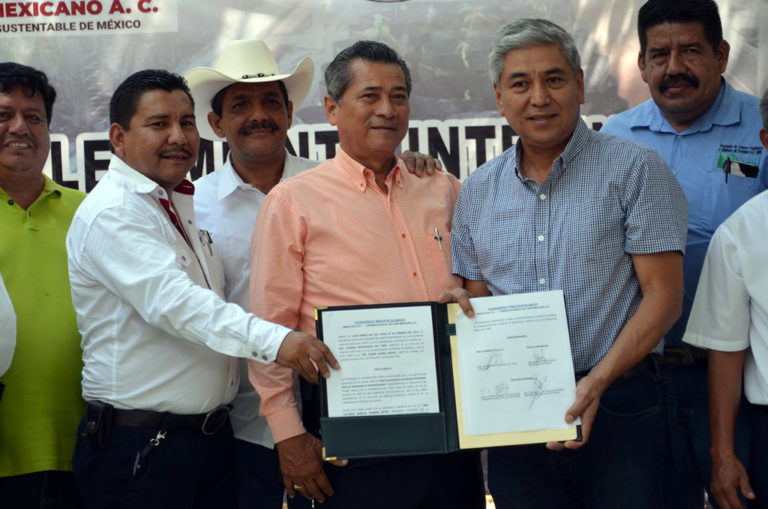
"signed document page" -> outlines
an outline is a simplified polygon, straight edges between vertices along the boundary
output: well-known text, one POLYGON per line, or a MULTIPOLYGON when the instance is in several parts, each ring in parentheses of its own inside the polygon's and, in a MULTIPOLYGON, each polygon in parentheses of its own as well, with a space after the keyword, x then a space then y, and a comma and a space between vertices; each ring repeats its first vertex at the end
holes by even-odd
POLYGON ((430 306, 398 306, 362 309, 325 310, 322 317, 323 339, 341 364, 341 370, 333 372, 326 382, 328 417, 373 416, 424 413, 436 413, 440 411, 432 311, 430 306))
POLYGON ((542 430, 561 430, 569 426, 564 421, 566 411, 575 399, 575 380, 562 290, 472 299, 472 304, 476 314, 474 318, 467 318, 460 310, 456 316, 456 344, 459 367, 460 395, 463 433, 467 435, 481 435, 542 430))

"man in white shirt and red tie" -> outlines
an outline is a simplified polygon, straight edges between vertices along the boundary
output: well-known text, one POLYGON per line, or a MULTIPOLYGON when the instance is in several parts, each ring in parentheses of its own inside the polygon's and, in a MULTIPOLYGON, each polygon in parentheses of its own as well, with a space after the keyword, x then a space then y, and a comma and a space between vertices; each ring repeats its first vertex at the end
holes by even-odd
POLYGON ((192 197, 194 186, 183 179, 197 157, 199 140, 192 97, 182 77, 165 71, 151 70, 136 72, 119 85, 110 102, 110 141, 114 152, 109 171, 78 209, 66 240, 73 300, 82 337, 84 367, 82 388, 88 407, 80 426, 73 462, 76 478, 88 506, 160 507, 230 507, 234 505, 234 441, 228 414, 240 380, 236 356, 291 367, 310 380, 317 380, 316 367, 324 377, 330 372, 326 363, 339 367, 329 350, 315 338, 257 318, 223 299, 223 268, 206 231, 198 231, 193 220, 192 197))

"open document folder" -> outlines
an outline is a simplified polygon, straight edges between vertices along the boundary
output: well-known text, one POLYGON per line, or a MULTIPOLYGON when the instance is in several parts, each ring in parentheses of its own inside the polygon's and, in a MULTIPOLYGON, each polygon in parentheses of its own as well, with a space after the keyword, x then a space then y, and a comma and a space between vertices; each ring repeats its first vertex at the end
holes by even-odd
POLYGON ((565 413, 575 399, 575 381, 562 291, 554 291, 472 299, 476 316, 469 320, 456 304, 414 303, 317 308, 317 337, 326 342, 341 364, 341 370, 321 382, 321 433, 325 458, 349 458, 441 453, 464 449, 580 439, 579 422, 567 426, 564 420, 565 413))

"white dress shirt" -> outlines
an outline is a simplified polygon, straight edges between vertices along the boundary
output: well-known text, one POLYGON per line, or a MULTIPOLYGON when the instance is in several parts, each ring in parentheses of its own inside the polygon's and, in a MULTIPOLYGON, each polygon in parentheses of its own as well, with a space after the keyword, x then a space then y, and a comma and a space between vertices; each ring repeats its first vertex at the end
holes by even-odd
POLYGON ((84 368, 82 387, 84 400, 103 400, 120 408, 134 408, 188 414, 203 413, 232 400, 240 382, 236 356, 272 363, 289 329, 260 319, 223 300, 223 271, 220 260, 203 232, 198 231, 193 220, 192 184, 184 181, 169 197, 163 188, 113 155, 108 172, 77 210, 67 236, 68 262, 73 301, 82 338, 84 368), (189 244, 172 222, 160 199, 170 200, 189 244))
POLYGON ((764 191, 744 204, 716 229, 708 248, 683 341, 704 348, 728 352, 747 350, 744 363, 744 394, 752 404, 768 405, 768 272, 765 267, 765 257, 768 247, 768 191, 764 191))
MULTIPOLYGON (((243 181, 234 169, 230 157, 227 162, 219 169, 195 181, 195 195, 194 200, 195 218, 199 227, 209 232, 223 262, 225 279, 224 294, 227 301, 235 303, 247 311, 249 303, 249 279, 251 259, 251 236, 258 211, 266 196, 257 188, 243 181)), ((265 419, 259 417, 259 397, 248 380, 247 363, 241 359, 241 376, 238 394, 233 402, 234 408, 230 415, 236 438, 270 448, 274 448, 274 440, 265 419)), ((317 165, 316 161, 294 156, 287 152, 281 181, 317 165)))
POLYGON ((1 275, 0 276, 0 376, 4 375, 10 366, 16 343, 16 318, 13 306, 1 275))

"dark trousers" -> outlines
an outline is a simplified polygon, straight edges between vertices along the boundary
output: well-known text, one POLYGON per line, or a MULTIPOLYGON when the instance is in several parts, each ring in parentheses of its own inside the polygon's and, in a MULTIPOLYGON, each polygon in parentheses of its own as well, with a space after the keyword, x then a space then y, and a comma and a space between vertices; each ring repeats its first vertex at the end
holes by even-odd
POLYGON ((661 500, 663 429, 660 383, 654 374, 643 374, 609 387, 603 395, 588 442, 579 450, 550 451, 542 444, 488 449, 488 471, 489 489, 498 509, 581 509, 646 509, 663 507, 661 500))
POLYGON ((758 406, 756 405, 751 408, 750 417, 750 422, 752 430, 751 456, 748 471, 750 478, 750 484, 754 491, 756 496, 756 500, 751 502, 746 506, 750 509, 768 509, 768 406, 758 406))
POLYGON ((158 430, 117 426, 113 428, 110 439, 104 447, 96 446, 84 437, 84 418, 80 425, 73 460, 74 473, 87 508, 197 508, 206 509, 235 507, 236 472, 234 439, 229 421, 214 435, 207 436, 198 430, 179 429, 169 430, 158 446, 151 449, 141 469, 134 473, 135 458, 157 434, 158 430))
POLYGON ((0 477, 0 506, 15 509, 78 509, 84 507, 72 472, 56 471, 42 471, 21 475, 6 477, 0 477))
MULTIPOLYGON (((711 439, 708 410, 707 387, 707 358, 701 358, 688 365, 667 364, 661 366, 662 381, 665 393, 665 411, 666 443, 664 491, 664 500, 667 508, 703 508, 704 489, 708 490, 710 503, 717 509, 717 504, 710 491, 712 464, 710 453, 711 439)), ((749 463, 750 432, 748 414, 749 405, 743 397, 737 418, 734 437, 736 455, 745 466, 749 463)))
POLYGON ((325 469, 335 493, 319 506, 326 509, 485 509, 485 497, 479 451, 465 451, 451 454, 390 458, 392 459, 350 460, 349 466, 341 467, 326 464, 325 469))
MULTIPOLYGON (((236 439, 237 471, 237 504, 239 509, 279 509, 283 508, 284 486, 277 451, 242 440, 236 439)), ((288 499, 289 508, 294 509, 311 508, 311 503, 302 496, 298 495, 293 499, 288 499)))

